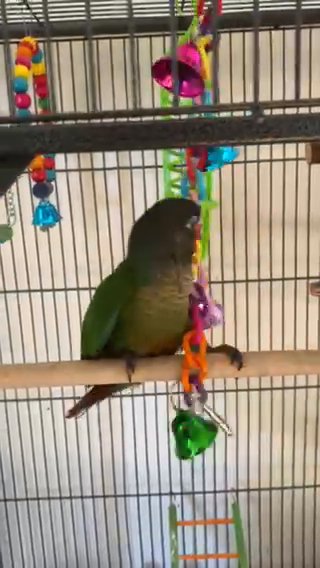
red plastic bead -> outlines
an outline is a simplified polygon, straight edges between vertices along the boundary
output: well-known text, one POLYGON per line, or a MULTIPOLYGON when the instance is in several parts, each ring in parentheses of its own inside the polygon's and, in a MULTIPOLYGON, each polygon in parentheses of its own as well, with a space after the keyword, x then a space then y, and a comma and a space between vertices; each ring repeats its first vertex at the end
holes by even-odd
POLYGON ((29 108, 31 104, 31 100, 30 96, 26 93, 17 93, 15 96, 15 104, 17 108, 22 109, 27 109, 29 108))
POLYGON ((45 110, 40 110, 39 114, 46 115, 51 114, 51 111, 49 110, 47 110, 43 109, 45 110))
POLYGON ((45 181, 46 177, 46 175, 45 170, 41 169, 42 170, 36 170, 32 171, 31 176, 33 181, 37 182, 41 182, 45 181))
POLYGON ((45 158, 44 161, 44 165, 45 169, 46 169, 50 170, 55 168, 55 160, 52 158, 45 158))
POLYGON ((47 85, 36 85, 36 94, 37 94, 39 98, 47 98, 49 94, 47 85))
POLYGON ((31 68, 31 58, 26 57, 28 56, 23 56, 18 54, 16 58, 15 63, 17 65, 23 65, 29 69, 31 68))
POLYGON ((45 75, 37 75, 39 76, 34 76, 34 84, 36 88, 40 87, 41 86, 47 86, 47 76, 45 75))

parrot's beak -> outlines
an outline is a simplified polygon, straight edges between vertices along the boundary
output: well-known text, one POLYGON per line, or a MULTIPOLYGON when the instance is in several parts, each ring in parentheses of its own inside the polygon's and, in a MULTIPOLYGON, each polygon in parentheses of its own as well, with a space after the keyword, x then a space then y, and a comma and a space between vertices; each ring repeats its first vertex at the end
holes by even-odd
POLYGON ((309 291, 311 295, 316 297, 320 297, 320 281, 315 281, 317 282, 313 282, 310 284, 309 291))

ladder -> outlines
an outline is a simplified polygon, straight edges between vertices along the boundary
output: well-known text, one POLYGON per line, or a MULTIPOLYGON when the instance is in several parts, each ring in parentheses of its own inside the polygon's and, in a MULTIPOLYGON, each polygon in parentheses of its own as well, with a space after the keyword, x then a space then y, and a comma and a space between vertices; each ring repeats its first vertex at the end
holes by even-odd
POLYGON ((239 506, 236 500, 232 501, 232 518, 223 518, 203 520, 178 520, 177 515, 177 508, 173 503, 169 507, 170 546, 171 556, 171 568, 179 568, 179 561, 200 560, 229 560, 231 559, 238 560, 238 568, 249 568, 249 566, 241 516, 239 506), (178 549, 178 527, 210 526, 211 525, 232 525, 235 533, 236 548, 236 552, 231 552, 192 554, 179 554, 178 549))

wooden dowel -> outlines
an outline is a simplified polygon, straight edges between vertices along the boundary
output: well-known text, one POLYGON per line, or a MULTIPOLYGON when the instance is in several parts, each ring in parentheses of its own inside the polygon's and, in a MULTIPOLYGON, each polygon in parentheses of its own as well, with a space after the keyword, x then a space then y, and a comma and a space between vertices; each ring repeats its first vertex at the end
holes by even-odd
POLYGON ((306 143, 305 148, 305 154, 306 160, 309 165, 315 164, 319 164, 320 162, 320 142, 309 142, 311 143, 306 143))
POLYGON ((216 525, 224 525, 233 524, 234 522, 232 518, 230 519, 223 519, 218 519, 198 520, 177 521, 177 526, 197 526, 216 525))
POLYGON ((218 553, 214 554, 197 554, 179 555, 178 559, 187 561, 190 560, 206 560, 213 559, 217 560, 228 559, 237 559, 239 558, 239 554, 235 553, 218 553))
MULTIPOLYGON (((128 382, 124 362, 120 360, 80 361, 15 365, 0 365, 0 388, 15 388, 69 386, 99 384, 116 384, 128 382)), ((320 374, 320 350, 307 350, 305 351, 276 351, 250 352, 244 354, 244 367, 239 371, 231 365, 224 355, 208 354, 208 378, 262 377, 277 376, 320 374)), ((182 356, 167 357, 148 358, 139 360, 132 381, 136 383, 151 381, 172 381, 180 379, 182 356)))

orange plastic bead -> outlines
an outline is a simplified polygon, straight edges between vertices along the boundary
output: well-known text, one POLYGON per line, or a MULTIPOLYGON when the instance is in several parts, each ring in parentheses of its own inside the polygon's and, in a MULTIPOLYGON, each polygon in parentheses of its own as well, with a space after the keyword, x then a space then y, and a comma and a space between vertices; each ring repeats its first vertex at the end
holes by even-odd
POLYGON ((32 58, 32 49, 28 46, 21 45, 23 46, 19 46, 17 50, 17 58, 22 57, 32 58))
POLYGON ((38 155, 31 162, 29 167, 31 171, 41 169, 44 167, 44 156, 40 155, 38 155))

